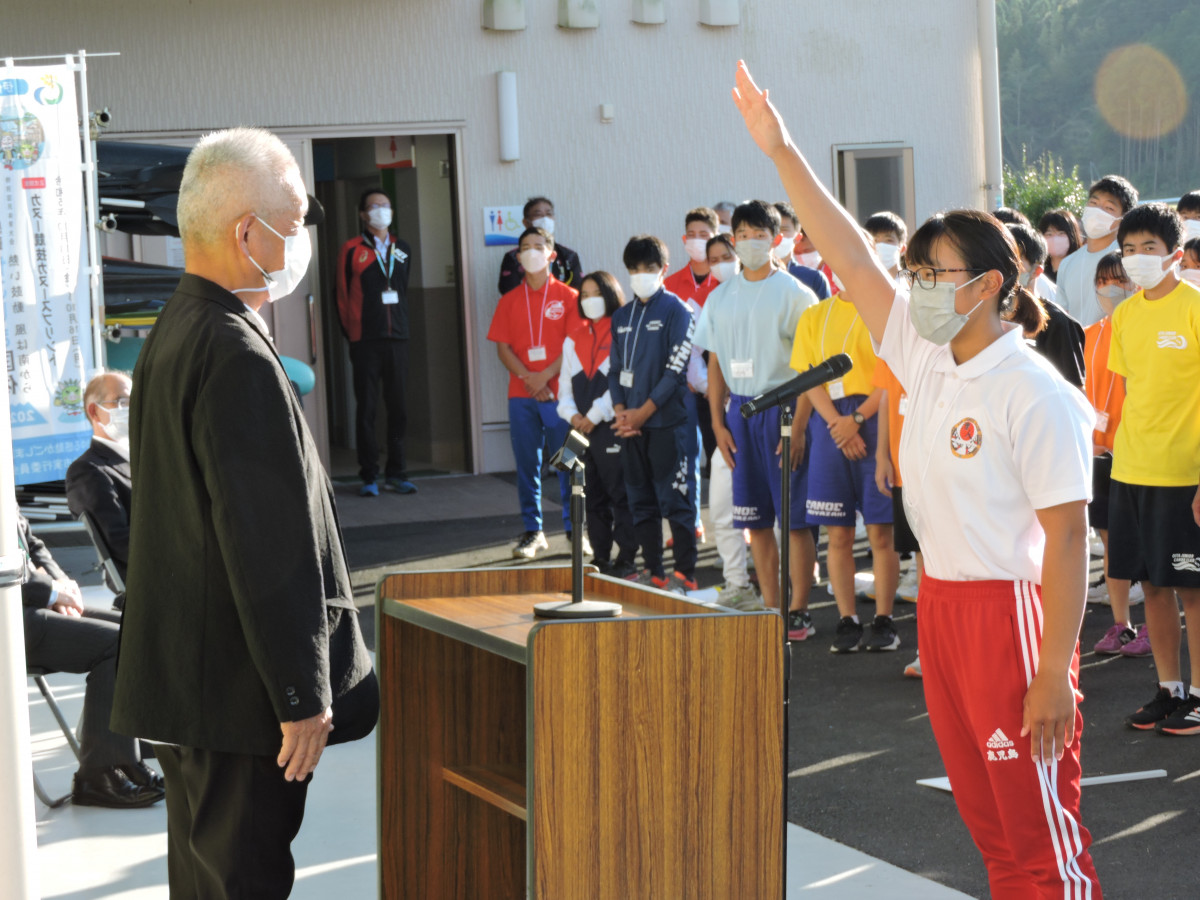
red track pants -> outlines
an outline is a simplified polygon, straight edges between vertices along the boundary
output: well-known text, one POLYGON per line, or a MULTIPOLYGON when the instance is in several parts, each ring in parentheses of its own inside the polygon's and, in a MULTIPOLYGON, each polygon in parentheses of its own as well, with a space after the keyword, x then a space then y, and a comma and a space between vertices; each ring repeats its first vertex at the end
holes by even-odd
MULTIPOLYGON (((988 581, 952 582, 923 577, 920 589, 918 627, 925 696, 931 723, 959 811, 985 861, 993 900, 1101 900, 1101 890, 1088 849, 1092 837, 1079 821, 1081 714, 1076 712, 1075 739, 1060 761, 1046 764, 1031 759, 1029 736, 1020 738, 1025 693, 1037 669, 1042 632, 1041 588, 1030 582, 988 581)), ((1070 678, 1077 690, 1079 657, 1076 649, 1070 678)))

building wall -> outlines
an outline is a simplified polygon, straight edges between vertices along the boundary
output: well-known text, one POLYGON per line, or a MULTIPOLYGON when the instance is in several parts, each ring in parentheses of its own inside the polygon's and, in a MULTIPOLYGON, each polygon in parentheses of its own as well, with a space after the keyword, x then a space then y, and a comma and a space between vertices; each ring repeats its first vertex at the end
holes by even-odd
MULTIPOLYGON (((474 429, 484 471, 511 468, 507 447, 505 378, 485 333, 495 304, 500 249, 483 247, 482 207, 519 204, 536 193, 556 201, 559 237, 580 253, 585 267, 621 271, 620 252, 631 233, 652 231, 667 240, 676 264, 684 258, 679 240, 684 212, 695 205, 748 198, 780 199, 782 192, 772 167, 746 136, 729 95, 736 59, 743 58, 770 93, 821 178, 831 184, 833 145, 899 141, 914 148, 917 218, 949 206, 981 205, 984 179, 976 5, 958 0, 923 0, 919 15, 892 0, 742 0, 740 26, 714 29, 697 24, 698 0, 667 0, 667 23, 651 27, 630 22, 631 0, 602 2, 600 27, 591 31, 559 29, 554 0, 526 0, 527 29, 496 33, 480 28, 482 0, 255 0, 114 0, 60 0, 49 19, 33 4, 6 14, 0 56, 118 50, 122 56, 93 60, 89 69, 92 108, 110 107, 119 133, 194 131, 239 124, 295 129, 379 125, 463 126, 461 152, 467 341, 476 358, 477 420, 474 429), (518 73, 521 160, 499 163, 495 74, 502 69, 518 73), (614 104, 615 121, 600 123, 601 103, 614 104)), ((422 243, 422 286, 448 294, 441 278, 449 251, 441 237, 422 243)), ((444 237, 445 222, 430 224, 444 237)))

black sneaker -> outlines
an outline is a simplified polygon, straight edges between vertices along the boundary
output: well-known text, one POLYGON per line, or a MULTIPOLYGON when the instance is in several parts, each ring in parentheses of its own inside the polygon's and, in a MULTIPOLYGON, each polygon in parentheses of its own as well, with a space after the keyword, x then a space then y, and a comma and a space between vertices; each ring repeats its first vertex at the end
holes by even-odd
POLYGON ((816 634, 810 613, 806 610, 796 610, 788 611, 788 639, 792 641, 802 641, 816 634))
POLYGON ((547 549, 549 545, 543 531, 526 531, 512 550, 512 557, 519 559, 534 559, 539 551, 547 549))
POLYGON ((891 616, 876 615, 871 622, 861 642, 861 649, 871 652, 894 651, 900 646, 900 641, 891 616))
POLYGON ((637 577, 638 569, 634 563, 617 560, 610 567, 606 574, 612 577, 629 580, 637 577))
POLYGON ((1187 697, 1179 703, 1174 712, 1154 725, 1154 730, 1161 734, 1188 736, 1200 734, 1200 697, 1190 693, 1187 697))
POLYGON ((863 626, 850 617, 844 617, 839 620, 836 630, 834 641, 830 648, 831 653, 852 653, 857 652, 864 632, 863 626))
POLYGON ((1126 718, 1125 723, 1128 727, 1140 730, 1150 730, 1155 728, 1155 724, 1171 717, 1184 700, 1175 696, 1167 689, 1160 686, 1153 700, 1143 706, 1133 714, 1126 718))

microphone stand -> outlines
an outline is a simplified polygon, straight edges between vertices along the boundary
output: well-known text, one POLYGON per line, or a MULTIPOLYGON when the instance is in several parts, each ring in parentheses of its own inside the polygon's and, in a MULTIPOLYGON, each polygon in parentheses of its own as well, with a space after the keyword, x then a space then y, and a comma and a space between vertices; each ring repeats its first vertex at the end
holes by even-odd
POLYGON ((781 614, 784 620, 783 639, 783 672, 782 821, 782 869, 783 897, 786 898, 787 884, 787 842, 788 782, 790 715, 790 696, 791 644, 788 633, 787 621, 791 592, 790 575, 791 471, 790 456, 794 410, 791 401, 780 402, 781 464, 782 468, 780 517, 781 523, 780 574, 779 598, 781 614))

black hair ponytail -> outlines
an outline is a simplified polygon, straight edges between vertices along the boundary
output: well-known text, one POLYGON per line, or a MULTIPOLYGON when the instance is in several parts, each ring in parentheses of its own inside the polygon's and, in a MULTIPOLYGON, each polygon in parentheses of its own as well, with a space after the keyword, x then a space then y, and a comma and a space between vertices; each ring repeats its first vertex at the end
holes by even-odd
POLYGON ((1042 301, 1030 291, 1018 284, 1001 305, 1000 310, 1002 318, 1020 325, 1026 338, 1031 339, 1042 333, 1048 325, 1049 315, 1042 301))

